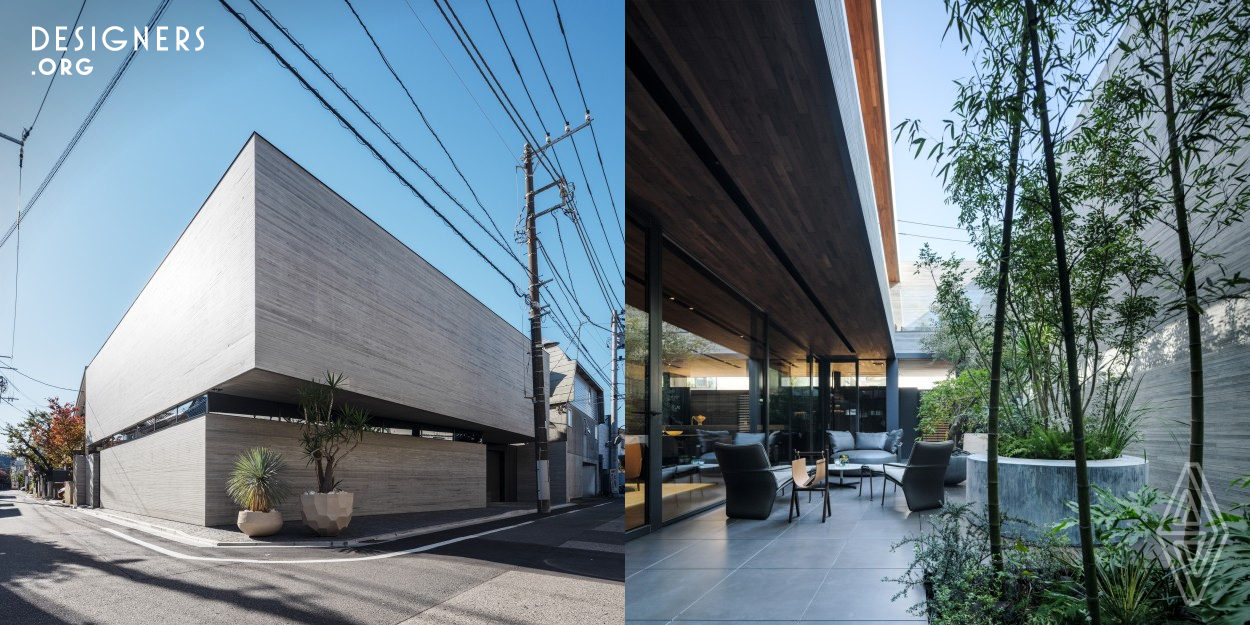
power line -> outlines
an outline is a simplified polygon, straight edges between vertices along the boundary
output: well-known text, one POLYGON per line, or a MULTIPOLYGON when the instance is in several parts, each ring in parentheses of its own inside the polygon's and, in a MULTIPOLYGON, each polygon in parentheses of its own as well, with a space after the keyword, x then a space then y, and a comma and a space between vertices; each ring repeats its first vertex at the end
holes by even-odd
MULTIPOLYGON (((589 116, 589 109, 576 67, 558 6, 557 0, 552 0, 556 15, 559 28, 563 39, 570 64, 584 108, 589 116)), ((603 160, 601 151, 593 124, 590 129, 592 138, 595 148, 615 218, 615 222, 623 240, 624 234, 621 228, 621 218, 613 196, 603 160)))
MULTIPOLYGON (((584 309, 572 288, 564 281, 544 245, 539 241, 537 247, 552 269, 552 274, 560 291, 564 296, 577 310, 581 315, 584 321, 598 328, 608 331, 610 330, 594 322, 590 316, 584 309)), ((568 269, 567 256, 565 259, 566 271, 569 271, 571 280, 571 270, 568 269)), ((550 295, 551 293, 550 288, 544 285, 550 295)))
POLYGON ((963 231, 963 228, 929 223, 900 219, 896 220, 901 223, 906 223, 925 226, 940 228, 963 231))
POLYGON ((344 0, 347 5, 391 74, 402 89, 424 124, 436 141, 486 217, 487 221, 491 223, 501 242, 507 240, 494 221, 490 218, 490 214, 441 139, 431 124, 406 85, 400 77, 359 15, 349 0, 344 0))
POLYGON ((254 7, 309 61, 351 102, 353 106, 373 124, 391 143, 397 149, 428 178, 480 228, 514 260, 521 264, 500 234, 498 239, 482 224, 480 220, 439 182, 428 169, 419 162, 343 85, 315 58, 307 50, 285 27, 281 25, 271 13, 256 0, 249 0, 254 7))
POLYGON ((563 178, 563 174, 557 175, 559 168, 552 164, 544 152, 536 149, 541 146, 510 98, 483 55, 478 48, 448 1, 444 12, 443 2, 435 0, 436 6, 479 73, 487 83, 492 93, 525 141, 529 142, 535 149, 535 154, 539 163, 553 179, 563 178), (495 84, 499 85, 499 91, 495 90, 495 84), (477 63, 480 57, 481 63, 477 63))
POLYGON ((410 0, 404 0, 413 16, 431 41, 467 93, 501 142, 510 158, 516 159, 515 155, 504 139, 501 132, 491 119, 457 70, 423 21, 412 6, 410 0))
MULTIPOLYGON (((539 147, 540 145, 517 108, 464 25, 449 2, 445 3, 435 0, 435 5, 478 72, 515 128, 532 146, 539 147)), ((534 150, 540 165, 555 179, 564 179, 562 172, 556 174, 560 169, 558 160, 553 164, 547 156, 545 150, 534 150)), ((584 352, 589 353, 581 343, 579 336, 571 330, 572 323, 568 321, 568 327, 560 325, 558 317, 552 318, 570 340, 581 346, 584 352)), ((556 311, 563 315, 563 311, 556 300, 552 300, 556 311)), ((595 259, 593 255, 588 255, 591 265, 595 267, 595 259)), ((516 60, 513 56, 514 70, 516 60)), ((611 298, 604 298, 610 302, 611 298)))
POLYGON ((13 367, 9 367, 6 369, 11 370, 25 378, 32 381, 47 387, 64 391, 77 393, 79 389, 73 389, 50 384, 34 378, 13 367))
MULTIPOLYGON (((588 192, 597 222, 606 242, 613 266, 618 268, 618 275, 621 264, 617 258, 612 244, 612 240, 608 235, 593 191, 593 187, 586 173, 580 151, 577 145, 576 136, 571 136, 570 139, 580 171, 588 192)), ((518 0, 514 0, 517 9, 528 38, 554 101, 567 127, 568 117, 562 108, 550 77, 518 0)), ((587 116, 589 119, 589 113, 587 109, 587 116)))
POLYGON ((963 243, 970 243, 966 240, 956 239, 914 234, 903 232, 897 233, 902 236, 907 236, 925 239, 939 240, 963 243))
MULTIPOLYGON (((15 274, 11 339, 10 349, 8 357, 12 360, 15 356, 16 329, 19 309, 18 305, 20 290, 19 286, 20 278, 20 261, 21 255, 20 244, 21 240, 20 229, 22 214, 20 209, 15 223, 17 235, 15 246, 15 274)), ((23 173, 24 167, 19 163, 18 173, 17 196, 17 206, 21 208, 23 173)))
MULTIPOLYGON (((68 44, 60 57, 57 66, 58 70, 54 72, 48 84, 36 114, 30 125, 26 130, 26 135, 33 130, 40 116, 53 84, 61 73, 59 69, 68 51, 68 44)), ((86 0, 83 0, 73 25, 69 32, 72 37, 76 31, 78 24, 86 4, 86 0)))
MULTIPOLYGON (((549 135, 549 127, 542 118, 533 99, 527 83, 519 68, 519 66, 497 19, 489 0, 485 0, 486 6, 503 44, 516 74, 539 123, 541 131, 549 135)), ((553 155, 559 164, 558 156, 553 149, 553 155)))
POLYGON ((403 176, 359 131, 314 88, 307 81, 279 52, 250 25, 242 14, 236 11, 224 0, 219 0, 220 4, 247 29, 253 38, 267 49, 283 67, 289 71, 301 84, 304 88, 314 95, 324 108, 331 112, 356 138, 364 146, 397 178, 449 228, 456 234, 485 262, 508 283, 519 297, 523 295, 515 283, 475 245, 440 211, 403 176))
MULTIPOLYGON (((0 240, 0 247, 3 247, 15 230, 18 224, 31 210, 49 184, 56 175, 124 74, 137 54, 138 47, 128 52, 111 79, 82 123, 40 185, 30 198, 18 218, 0 240)), ((147 23, 149 29, 153 28, 168 6, 171 0, 162 0, 147 23)))
POLYGON ((574 204, 570 217, 589 264, 603 294, 608 308, 615 310, 623 307, 616 296, 615 291, 610 288, 611 281, 593 253, 593 247, 589 241, 589 237, 581 223, 579 212, 574 204))

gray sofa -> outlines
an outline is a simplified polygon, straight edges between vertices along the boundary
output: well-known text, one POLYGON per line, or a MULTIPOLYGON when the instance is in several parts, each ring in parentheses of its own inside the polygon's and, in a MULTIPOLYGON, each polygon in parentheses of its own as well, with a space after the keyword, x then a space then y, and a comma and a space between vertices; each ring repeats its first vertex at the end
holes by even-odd
POLYGON ((715 449, 716 444, 746 445, 753 444, 758 444, 764 447, 770 460, 774 462, 776 440, 778 432, 763 433, 743 432, 730 432, 726 430, 698 430, 702 453, 699 459, 706 464, 717 464, 715 449))
MULTIPOLYGON (((887 432, 879 432, 873 433, 826 430, 826 442, 831 463, 842 455, 848 456, 848 464, 857 467, 864 465, 878 465, 899 461, 898 452, 901 445, 902 429, 898 429, 887 432)), ((851 471, 847 474, 855 474, 851 471)))

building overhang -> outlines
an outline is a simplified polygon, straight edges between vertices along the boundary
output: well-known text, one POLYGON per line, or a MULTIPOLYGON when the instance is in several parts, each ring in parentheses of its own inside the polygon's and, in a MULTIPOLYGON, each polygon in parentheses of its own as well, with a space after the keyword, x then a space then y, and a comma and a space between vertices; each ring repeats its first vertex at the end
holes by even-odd
MULTIPOLYGON (((532 434, 522 434, 381 399, 349 390, 341 390, 336 393, 336 403, 367 409, 375 424, 387 427, 419 426, 430 429, 441 428, 481 432, 484 442, 506 444, 532 441, 532 434)), ((212 393, 237 398, 244 398, 270 403, 269 407, 261 407, 261 412, 252 414, 298 418, 299 391, 308 381, 260 369, 254 369, 219 384, 210 390, 209 411, 248 414, 247 408, 221 410, 222 402, 211 402, 212 393), (271 414, 271 408, 278 408, 280 414, 271 414)))
MULTIPOLYGON (((855 86, 858 79, 851 56, 861 19, 847 20, 839 2, 672 2, 632 0, 626 9, 626 177, 627 211, 634 222, 659 225, 667 239, 692 260, 683 267, 664 266, 666 292, 689 286, 690 291, 665 295, 683 300, 691 311, 715 310, 722 294, 699 288, 700 280, 683 280, 669 270, 708 272, 726 283, 739 299, 752 302, 797 341, 821 356, 893 357, 887 289, 888 258, 896 255, 893 244, 883 246, 879 198, 873 193, 871 143, 887 146, 888 128, 866 141, 855 86), (828 24, 842 20, 840 30, 828 24)), ((627 300, 640 309, 645 249, 641 230, 634 226, 626 238, 627 300)), ((713 339, 731 333, 691 313, 677 325, 713 339)))

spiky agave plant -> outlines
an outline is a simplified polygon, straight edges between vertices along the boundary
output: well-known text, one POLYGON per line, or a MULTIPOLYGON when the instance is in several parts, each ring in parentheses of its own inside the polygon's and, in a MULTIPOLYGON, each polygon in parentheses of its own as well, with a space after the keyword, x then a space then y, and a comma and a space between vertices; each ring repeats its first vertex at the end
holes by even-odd
POLYGON ((286 466, 280 455, 263 447, 256 447, 247 450, 240 455, 227 482, 227 492, 235 502, 248 511, 259 512, 268 512, 283 502, 289 491, 282 477, 286 466))

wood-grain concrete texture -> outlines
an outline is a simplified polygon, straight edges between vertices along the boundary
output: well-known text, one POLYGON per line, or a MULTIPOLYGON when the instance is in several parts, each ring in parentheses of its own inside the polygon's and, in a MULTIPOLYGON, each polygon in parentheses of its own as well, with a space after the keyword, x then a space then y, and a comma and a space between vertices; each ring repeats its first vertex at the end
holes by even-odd
POLYGON ((532 434, 532 403, 526 398, 528 341, 521 333, 278 150, 259 137, 255 141, 256 180, 256 367, 301 379, 317 377, 330 368, 347 374, 347 390, 460 420, 465 428, 479 425, 521 435, 532 434))
MULTIPOLYGON (((354 493, 354 516, 486 507, 486 445, 389 434, 369 434, 342 463, 336 473, 343 489, 354 493)), ((281 454, 287 464, 286 478, 291 490, 291 498, 279 508, 286 519, 300 519, 298 494, 315 488, 315 469, 307 464, 299 448, 299 424, 210 413, 198 421, 206 435, 201 464, 204 525, 234 524, 239 508, 226 494, 225 483, 238 455, 249 447, 262 446, 281 454)))
POLYGON ((253 135, 89 366, 84 397, 90 440, 98 441, 214 388, 237 396, 296 403, 298 383, 334 371, 347 375, 345 389, 387 408, 382 416, 433 425, 483 431, 489 441, 518 442, 532 434, 531 402, 527 398, 528 340, 517 330, 258 135, 253 135))
MULTIPOLYGON (((1250 473, 1250 345, 1250 304, 1243 300, 1205 302, 1201 322, 1205 418, 1204 473, 1219 503, 1225 507, 1246 501, 1246 490, 1230 486, 1233 480, 1250 473)), ((1152 465, 1149 484, 1171 494, 1188 458, 1190 413, 1189 354, 1185 315, 1169 306, 1184 297, 1179 285, 1169 280, 1144 288, 1144 294, 1159 297, 1161 313, 1155 329, 1134 354, 1132 373, 1140 384, 1135 406, 1143 410, 1142 443, 1134 449, 1148 457, 1152 465)), ((1210 257, 1199 262, 1195 278, 1200 289, 1205 282, 1238 272, 1250 274, 1250 223, 1214 224, 1205 216, 1192 186, 1187 194, 1191 233, 1199 233, 1198 251, 1210 257)), ((1169 206, 1141 235, 1174 274, 1180 275, 1181 261, 1173 211, 1169 206)), ((1141 139, 1152 143, 1154 153, 1166 153, 1166 120, 1158 113, 1141 126, 1141 139)), ((1250 167, 1250 145, 1217 161, 1210 150, 1202 158, 1207 165, 1236 164, 1250 167)), ((1125 59, 1123 50, 1115 47, 1100 78, 1105 81, 1112 68, 1134 64, 1135 59, 1125 59)), ((1215 206, 1227 200, 1216 193, 1208 202, 1215 206)), ((1121 35, 1121 41, 1135 34, 1131 23, 1121 35)), ((1166 189, 1171 182, 1161 175, 1159 183, 1166 189)), ((1227 189, 1240 189, 1241 185, 1228 184, 1227 189)), ((1155 89, 1161 99, 1162 89, 1155 89)))
POLYGON ((205 419, 195 419, 102 451, 99 455, 100 493, 100 507, 188 523, 200 524, 204 523, 206 485, 204 477, 205 455, 205 419))
POLYGON ((85 382, 90 391, 84 396, 88 441, 95 442, 149 418, 255 366, 255 228, 253 207, 255 196, 254 143, 249 140, 86 369, 85 382))

